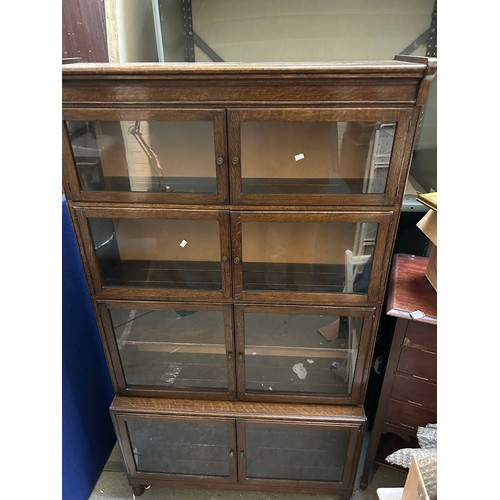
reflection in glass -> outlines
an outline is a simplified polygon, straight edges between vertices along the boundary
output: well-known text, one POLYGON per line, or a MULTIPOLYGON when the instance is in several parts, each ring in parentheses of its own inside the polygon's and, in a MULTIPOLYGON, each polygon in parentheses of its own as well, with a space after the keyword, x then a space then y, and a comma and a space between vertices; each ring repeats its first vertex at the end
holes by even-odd
POLYGON ((111 309, 110 313, 127 386, 152 386, 173 389, 214 388, 227 388, 226 354, 223 311, 173 310, 111 309))
POLYGON ((85 191, 154 192, 173 193, 217 193, 215 163, 214 134, 212 122, 178 121, 135 121, 67 121, 67 125, 75 163, 81 189, 85 191))
POLYGON ((367 293, 374 247, 378 227, 377 223, 319 222, 242 222, 242 246, 243 286, 245 290, 272 290, 302 292, 352 293, 367 293))
POLYGON ((254 313, 246 312, 244 320, 245 336, 245 387, 248 392, 257 392, 288 393, 309 395, 320 394, 332 396, 348 397, 351 393, 363 321, 363 317, 347 316, 300 314, 254 313))
POLYGON ((249 194, 343 194, 384 193, 392 151, 396 124, 336 122, 292 122, 246 121, 241 123, 241 154, 242 192, 249 194))
POLYGON ((216 476, 229 476, 227 426, 223 423, 208 422, 204 423, 169 421, 128 420, 127 425, 136 465, 138 471, 216 476))
POLYGON ((312 481, 341 481, 342 479, 349 438, 349 431, 345 430, 321 429, 296 426, 278 426, 252 425, 246 424, 246 474, 248 478, 305 480, 312 481))
POLYGON ((89 223, 103 286, 119 286, 139 288, 164 288, 188 290, 198 289, 205 290, 222 290, 221 282, 219 224, 217 220, 193 220, 110 218, 90 218, 89 223))

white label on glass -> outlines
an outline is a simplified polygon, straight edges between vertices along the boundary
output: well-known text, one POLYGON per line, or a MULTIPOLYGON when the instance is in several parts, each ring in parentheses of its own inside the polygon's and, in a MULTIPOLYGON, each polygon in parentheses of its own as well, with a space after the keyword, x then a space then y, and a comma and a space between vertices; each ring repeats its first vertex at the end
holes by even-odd
POLYGON ((296 363, 292 368, 293 372, 300 378, 298 379, 304 380, 307 376, 307 371, 303 364, 304 363, 296 363))
POLYGON ((183 248, 189 243, 185 240, 182 240, 182 242, 180 244, 181 247, 183 248))
POLYGON ((297 161, 304 159, 305 157, 303 153, 299 153, 294 156, 296 162, 297 161))

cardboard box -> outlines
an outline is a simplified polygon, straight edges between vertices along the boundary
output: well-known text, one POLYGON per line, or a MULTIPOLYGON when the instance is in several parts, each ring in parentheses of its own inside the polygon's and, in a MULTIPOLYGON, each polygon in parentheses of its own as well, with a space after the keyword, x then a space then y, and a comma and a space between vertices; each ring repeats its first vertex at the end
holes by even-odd
POLYGON ((417 227, 428 237, 431 243, 431 249, 428 264, 425 275, 430 283, 437 292, 437 192, 422 194, 417 195, 417 200, 430 208, 422 219, 417 223, 417 227))
MULTIPOLYGON (((418 461, 413 457, 411 463, 401 499, 402 500, 431 500, 438 496, 435 494, 429 494, 424 479, 423 474, 418 461)), ((434 457, 429 457, 423 462, 423 466, 425 469, 425 475, 435 479, 437 474, 437 464, 434 457)))

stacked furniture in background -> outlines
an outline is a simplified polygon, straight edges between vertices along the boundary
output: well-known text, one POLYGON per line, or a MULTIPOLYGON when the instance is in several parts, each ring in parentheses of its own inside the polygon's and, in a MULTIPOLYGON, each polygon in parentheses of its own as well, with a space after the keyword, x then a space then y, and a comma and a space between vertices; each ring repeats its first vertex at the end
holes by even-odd
POLYGON ((76 64, 63 66, 63 182, 116 395, 110 410, 131 486, 138 495, 146 485, 194 485, 259 490, 328 493, 351 498, 366 422, 363 404, 405 185, 421 113, 436 66, 434 59, 400 56, 393 61, 298 64, 76 64))

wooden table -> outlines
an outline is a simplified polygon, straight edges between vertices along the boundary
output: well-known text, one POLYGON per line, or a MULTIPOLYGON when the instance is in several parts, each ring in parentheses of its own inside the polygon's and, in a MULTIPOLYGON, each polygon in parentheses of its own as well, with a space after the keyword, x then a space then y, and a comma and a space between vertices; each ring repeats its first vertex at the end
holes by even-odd
POLYGON ((387 310, 386 314, 397 318, 394 334, 386 368, 378 406, 372 430, 360 483, 362 490, 368 486, 374 463, 407 471, 385 461, 385 457, 400 448, 419 448, 415 433, 418 427, 437 422, 437 400, 436 396, 437 378, 437 300, 436 293, 425 276, 428 258, 404 254, 395 254, 393 261, 388 291, 387 310))

